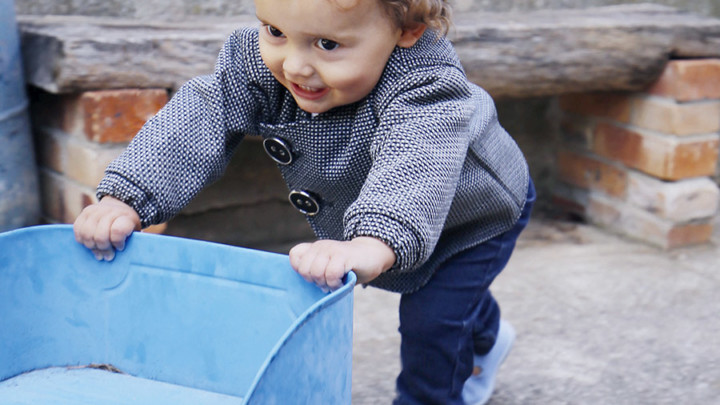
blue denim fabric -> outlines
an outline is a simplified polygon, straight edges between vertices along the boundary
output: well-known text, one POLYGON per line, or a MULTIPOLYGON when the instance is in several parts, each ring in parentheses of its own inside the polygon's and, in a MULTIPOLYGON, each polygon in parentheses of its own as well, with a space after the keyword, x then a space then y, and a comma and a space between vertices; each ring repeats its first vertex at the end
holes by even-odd
POLYGON ((499 325, 500 309, 489 289, 491 283, 507 264, 519 235, 528 223, 536 196, 534 186, 531 180, 524 209, 516 225, 508 231, 475 247, 457 254, 443 264, 424 287, 416 292, 402 295, 400 306, 401 359, 402 370, 397 380, 397 398, 393 401, 395 405, 464 404, 461 395, 464 383, 471 374, 473 366, 473 353, 484 354, 493 346, 499 325))

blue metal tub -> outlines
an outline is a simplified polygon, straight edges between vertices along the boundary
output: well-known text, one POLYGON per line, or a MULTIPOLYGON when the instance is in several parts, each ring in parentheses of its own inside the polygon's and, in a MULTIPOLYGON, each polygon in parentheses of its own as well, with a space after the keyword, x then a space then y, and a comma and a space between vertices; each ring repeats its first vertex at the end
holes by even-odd
POLYGON ((75 242, 70 225, 30 227, 0 234, 0 404, 26 404, 350 404, 352 331, 352 292, 356 278, 350 272, 343 288, 328 295, 305 281, 290 268, 287 256, 187 239, 136 233, 128 241, 127 248, 111 262, 97 262, 89 251, 75 242))

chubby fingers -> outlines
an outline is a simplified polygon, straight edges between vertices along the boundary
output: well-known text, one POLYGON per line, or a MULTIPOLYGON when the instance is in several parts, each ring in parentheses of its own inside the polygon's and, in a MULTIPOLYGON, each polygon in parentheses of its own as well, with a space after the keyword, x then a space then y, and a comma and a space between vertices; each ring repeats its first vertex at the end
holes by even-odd
POLYGON ((78 242, 84 245, 88 249, 101 251, 102 242, 98 243, 95 241, 98 237, 102 238, 102 233, 98 229, 103 226, 107 226, 107 221, 104 221, 104 219, 97 204, 93 204, 85 208, 78 217, 75 222, 73 228, 76 240, 78 242))
POLYGON ((115 253, 109 238, 110 231, 109 231, 115 218, 108 216, 98 217, 92 238, 85 241, 85 246, 91 249, 96 258, 96 259, 110 261, 114 258, 115 253))
POLYGON ((122 251, 125 247, 125 240, 133 231, 141 229, 139 217, 132 208, 124 204, 104 203, 98 203, 86 207, 77 218, 74 224, 74 232, 76 240, 92 251, 98 260, 112 260, 115 255, 115 249, 122 251))
POLYGON ((97 259, 109 261, 113 260, 115 256, 115 250, 124 251, 126 240, 132 233, 136 227, 132 220, 126 216, 104 218, 100 220, 95 233, 94 238, 95 248, 90 248, 97 259))
POLYGON ((130 218, 126 216, 121 216, 114 220, 110 228, 110 243, 116 250, 123 251, 125 248, 125 243, 128 236, 134 231, 139 229, 139 225, 130 218))
POLYGON ((338 250, 334 244, 343 242, 327 241, 320 241, 313 243, 305 243, 295 246, 290 252, 290 258, 291 266, 307 281, 316 284, 324 291, 336 290, 342 286, 342 279, 349 269, 346 268, 346 257, 342 253, 342 249, 338 250))

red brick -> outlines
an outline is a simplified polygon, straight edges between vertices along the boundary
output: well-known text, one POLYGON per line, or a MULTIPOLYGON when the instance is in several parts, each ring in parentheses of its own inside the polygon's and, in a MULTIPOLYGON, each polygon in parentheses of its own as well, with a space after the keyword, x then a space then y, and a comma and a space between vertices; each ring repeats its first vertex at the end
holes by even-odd
POLYGON ((718 135, 711 135, 688 137, 661 136, 634 130, 606 123, 602 123, 597 126, 593 148, 594 152, 606 158, 618 161, 631 168, 636 169, 665 180, 676 180, 693 177, 709 176, 714 174, 717 167, 719 139, 718 135))
POLYGON ((649 93, 666 97, 672 98, 679 101, 685 101, 709 99, 720 99, 720 59, 699 59, 695 60, 674 60, 669 62, 657 82, 652 85, 648 90, 649 93))
POLYGON ((696 142, 688 142, 678 144, 672 157, 669 163, 667 179, 674 180, 702 176, 712 176, 715 172, 717 166, 718 156, 718 150, 720 143, 717 136, 710 138, 704 138, 707 140, 700 140, 696 142))
POLYGON ((655 97, 638 97, 633 104, 633 113, 632 124, 639 127, 675 135, 686 135, 715 133, 720 131, 720 101, 708 101, 679 103, 671 99, 655 97))
POLYGON ((566 112, 593 117, 611 119, 619 122, 626 123, 630 121, 632 102, 632 96, 628 93, 586 93, 582 94, 573 94, 561 96, 559 99, 561 109, 566 112))
POLYGON ((167 102, 167 92, 163 90, 151 90, 111 90, 83 93, 80 99, 81 110, 83 115, 84 131, 87 138, 93 141, 102 143, 109 142, 129 142, 149 118, 158 112, 167 102))
POLYGON ((42 198, 42 209, 45 220, 52 223, 72 223, 82 210, 86 206, 96 201, 93 188, 83 186, 59 174, 48 170, 40 170, 40 182, 42 198))
POLYGON ((627 184, 627 173, 626 171, 589 156, 583 155, 566 150, 562 150, 558 152, 557 166, 559 178, 568 183, 582 188, 602 191, 612 196, 621 197, 625 195, 627 184))
POLYGON ((598 194, 592 194, 587 211, 587 219, 591 222, 605 227, 610 230, 653 245, 668 249, 705 243, 709 241, 712 234, 712 226, 709 219, 691 223, 677 223, 667 220, 643 210, 630 206, 621 201, 605 197, 598 194))
POLYGON ((100 145, 96 143, 68 135, 61 131, 46 129, 36 129, 36 141, 38 152, 38 160, 41 166, 48 168, 88 187, 95 187, 104 175, 105 167, 124 150, 126 144, 108 145, 100 145))
POLYGON ((33 124, 37 127, 49 127, 99 143, 118 142, 122 143, 130 141, 146 121, 161 109, 166 103, 168 99, 167 92, 163 89, 130 89, 126 90, 109 90, 85 92, 80 94, 56 95, 40 92, 34 92, 32 97, 33 103, 33 124))
POLYGON ((106 167, 123 152, 125 148, 125 143, 114 147, 100 147, 100 145, 81 140, 76 141, 70 141, 67 146, 67 153, 64 166, 64 173, 70 178, 86 186, 96 187, 104 175, 106 167))
POLYGON ((677 225, 670 230, 667 236, 667 241, 666 248, 674 248, 701 244, 709 242, 713 232, 713 227, 711 223, 696 223, 691 224, 677 225))
POLYGON ((720 191, 716 182, 706 177, 695 178, 676 181, 663 181, 634 171, 629 177, 627 199, 629 204, 674 222, 687 222, 694 220, 710 218, 716 214, 720 200, 720 191))
POLYGON ((591 194, 588 200, 585 212, 585 219, 590 222, 617 232, 621 229, 621 225, 623 221, 623 213, 620 207, 623 202, 616 199, 612 199, 600 196, 596 194, 591 194))

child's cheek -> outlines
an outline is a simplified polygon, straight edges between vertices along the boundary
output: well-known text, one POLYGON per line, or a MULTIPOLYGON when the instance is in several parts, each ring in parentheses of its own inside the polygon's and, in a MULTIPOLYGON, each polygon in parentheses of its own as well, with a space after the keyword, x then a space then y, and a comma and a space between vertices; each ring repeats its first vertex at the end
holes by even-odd
POLYGON ((326 85, 341 93, 347 104, 360 100, 369 94, 377 84, 383 71, 374 66, 370 66, 357 64, 349 64, 330 71, 326 72, 324 79, 326 85))
POLYGON ((281 74, 282 68, 282 61, 277 53, 273 49, 270 45, 264 45, 262 41, 261 42, 259 48, 262 59, 265 65, 273 74, 277 79, 279 74, 281 74))

